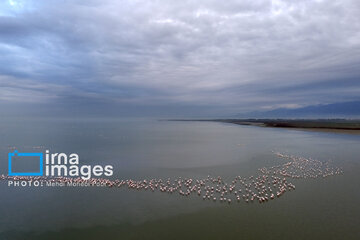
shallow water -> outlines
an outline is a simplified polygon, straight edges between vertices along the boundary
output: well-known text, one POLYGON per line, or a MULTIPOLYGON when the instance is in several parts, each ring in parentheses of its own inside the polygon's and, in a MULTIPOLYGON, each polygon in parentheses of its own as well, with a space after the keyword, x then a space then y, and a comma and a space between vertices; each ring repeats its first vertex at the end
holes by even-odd
POLYGON ((0 213, 0 239, 52 239, 96 239, 100 236, 107 236, 120 239, 163 239, 197 238, 218 239, 222 237, 253 239, 359 239, 360 233, 357 227, 360 222, 360 195, 356 188, 359 181, 360 165, 359 156, 360 136, 335 133, 312 132, 253 127, 211 122, 172 122, 149 120, 121 120, 115 119, 71 120, 45 119, 47 120, 4 120, 0 122, 0 173, 6 174, 8 146, 14 146, 21 152, 34 151, 33 146, 43 146, 52 152, 79 153, 81 164, 112 164, 114 168, 114 178, 133 179, 179 177, 205 178, 207 175, 220 176, 229 181, 237 175, 248 176, 256 174, 259 167, 273 166, 284 162, 272 154, 271 150, 307 157, 315 158, 322 161, 331 160, 332 164, 343 168, 345 174, 324 179, 301 179, 294 181, 296 190, 286 194, 282 197, 264 204, 231 203, 231 205, 204 201, 198 196, 184 197, 156 192, 132 191, 126 189, 57 187, 21 188, 8 187, 5 181, 0 183, 1 198, 0 213))

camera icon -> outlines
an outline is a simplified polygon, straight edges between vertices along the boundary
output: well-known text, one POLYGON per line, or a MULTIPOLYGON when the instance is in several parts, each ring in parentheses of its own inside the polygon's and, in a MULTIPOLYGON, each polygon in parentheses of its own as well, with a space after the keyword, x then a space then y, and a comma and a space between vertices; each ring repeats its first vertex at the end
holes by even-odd
POLYGON ((43 153, 20 153, 16 150, 15 149, 13 153, 8 153, 8 175, 11 176, 43 176, 43 153), (20 171, 13 171, 13 159, 15 158, 18 157, 25 160, 24 158, 29 157, 36 158, 36 161, 38 158, 39 164, 39 171, 37 172, 32 172, 34 171, 28 172, 24 171, 18 172, 20 171))

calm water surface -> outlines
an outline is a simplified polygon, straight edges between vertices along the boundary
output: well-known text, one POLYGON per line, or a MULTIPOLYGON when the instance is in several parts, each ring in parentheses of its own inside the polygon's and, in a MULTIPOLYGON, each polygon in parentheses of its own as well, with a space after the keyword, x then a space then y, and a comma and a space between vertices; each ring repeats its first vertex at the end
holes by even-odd
POLYGON ((258 239, 360 239, 360 194, 357 187, 360 182, 360 135, 353 135, 265 128, 210 122, 171 122, 151 120, 131 120, 105 119, 81 120, 19 120, 0 120, 0 173, 7 174, 7 155, 10 146, 14 146, 21 152, 34 151, 33 146, 43 146, 53 152, 78 153, 80 157, 80 164, 105 165, 110 164, 114 166, 114 178, 129 179, 180 177, 204 178, 208 175, 221 176, 229 182, 236 175, 248 176, 257 174, 258 167, 278 165, 284 161, 271 154, 272 150, 313 158, 323 161, 331 160, 333 165, 342 167, 345 174, 324 179, 305 179, 294 181, 296 190, 286 194, 281 198, 264 204, 253 203, 225 204, 204 201, 196 196, 184 197, 156 192, 130 191, 126 189, 53 187, 25 188, 8 187, 6 181, 0 182, 0 239, 98 239, 102 236, 114 239, 258 239))

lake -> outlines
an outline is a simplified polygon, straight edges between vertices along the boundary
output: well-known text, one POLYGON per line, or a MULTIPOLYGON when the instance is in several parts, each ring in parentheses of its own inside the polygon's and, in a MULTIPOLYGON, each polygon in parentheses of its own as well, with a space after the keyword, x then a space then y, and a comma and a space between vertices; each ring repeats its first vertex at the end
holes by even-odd
POLYGON ((177 122, 137 119, 2 119, 0 123, 0 174, 7 174, 7 154, 15 148, 20 152, 34 152, 48 149, 52 152, 78 153, 81 164, 113 165, 114 171, 112 179, 129 179, 140 180, 154 178, 186 178, 201 179, 220 176, 228 183, 237 176, 259 175, 259 168, 283 164, 284 160, 274 155, 273 151, 325 161, 343 170, 343 174, 318 179, 295 179, 290 181, 296 185, 296 190, 287 193, 282 197, 261 204, 240 202, 230 204, 204 200, 195 194, 187 197, 159 192, 129 190, 125 188, 87 187, 9 187, 6 180, 0 182, 0 239, 96 239, 107 237, 113 239, 301 239, 360 239, 360 194, 357 189, 360 178, 360 135, 256 127, 214 122, 177 122))

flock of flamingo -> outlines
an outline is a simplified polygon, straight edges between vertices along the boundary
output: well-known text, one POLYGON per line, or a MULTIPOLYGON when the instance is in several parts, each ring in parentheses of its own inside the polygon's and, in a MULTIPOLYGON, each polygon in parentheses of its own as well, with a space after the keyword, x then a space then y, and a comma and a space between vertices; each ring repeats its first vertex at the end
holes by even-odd
POLYGON ((183 178, 179 177, 172 180, 169 178, 165 180, 161 179, 137 180, 128 179, 124 180, 117 179, 113 180, 101 178, 92 178, 85 180, 81 178, 59 177, 47 178, 49 177, 15 176, 0 175, 0 180, 27 181, 46 181, 62 183, 66 184, 71 183, 85 183, 94 186, 101 184, 114 188, 127 188, 130 190, 140 190, 159 191, 164 193, 173 194, 177 193, 181 196, 197 195, 201 197, 205 200, 214 201, 219 201, 223 203, 241 202, 242 201, 247 203, 256 201, 260 203, 264 203, 280 197, 287 192, 295 190, 295 185, 288 181, 292 179, 325 178, 331 176, 342 174, 344 172, 339 168, 330 166, 328 162, 323 162, 314 159, 295 156, 274 152, 275 155, 287 161, 286 163, 266 168, 260 168, 257 176, 244 177, 238 176, 234 178, 231 182, 226 182, 220 177, 213 177, 207 176, 207 178, 201 179, 183 178))

